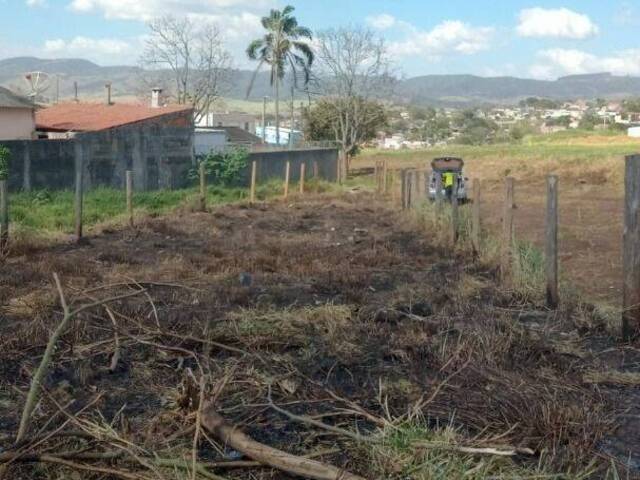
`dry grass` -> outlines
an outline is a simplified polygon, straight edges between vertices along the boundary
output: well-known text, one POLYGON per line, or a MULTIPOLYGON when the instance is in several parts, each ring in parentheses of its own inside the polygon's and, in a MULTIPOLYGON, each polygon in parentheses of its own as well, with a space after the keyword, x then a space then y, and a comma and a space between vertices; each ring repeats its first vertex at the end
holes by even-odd
POLYGON ((599 185, 608 184, 621 191, 623 180, 623 164, 622 159, 625 155, 637 153, 640 149, 640 142, 625 136, 604 136, 590 135, 579 137, 554 136, 526 139, 520 144, 504 144, 481 146, 466 146, 454 145, 418 151, 385 152, 379 151, 368 151, 354 161, 354 168, 372 168, 376 160, 388 160, 391 168, 412 167, 430 168, 430 161, 435 157, 445 155, 462 156, 465 160, 467 177, 481 179, 488 182, 497 182, 508 176, 531 183, 542 183, 547 175, 551 173, 558 174, 566 183, 583 182, 599 185))
POLYGON ((636 372, 623 372, 615 370, 608 370, 606 371, 589 371, 584 374, 583 377, 584 382, 592 384, 599 384, 627 386, 640 386, 640 373, 636 372))
MULTIPOLYGON (((216 397, 220 414, 262 442, 300 455, 330 450, 322 459, 372 479, 526 477, 577 478, 595 471, 603 476, 609 465, 592 462, 599 443, 612 432, 617 399, 604 389, 598 392, 583 383, 582 372, 598 369, 582 335, 576 332, 573 315, 563 311, 551 320, 525 295, 497 287, 494 266, 472 260, 464 240, 454 252, 434 235, 427 220, 399 214, 368 194, 345 194, 335 198, 316 197, 249 208, 242 205, 224 206, 209 214, 185 212, 144 221, 135 232, 125 230, 102 233, 84 247, 38 250, 25 262, 10 261, 0 267, 3 338, 0 347, 2 392, 23 392, 59 312, 48 278, 53 271, 61 272, 70 301, 75 305, 131 290, 133 279, 147 288, 149 296, 110 304, 115 323, 104 308, 88 311, 66 332, 56 352, 43 399, 33 418, 33 430, 58 428, 64 419, 52 399, 61 404, 74 400, 73 412, 103 393, 98 404, 78 415, 93 436, 91 441, 55 436, 42 445, 54 452, 75 449, 96 451, 126 445, 148 465, 115 460, 110 466, 149 475, 157 467, 165 478, 187 478, 184 471, 149 464, 150 459, 182 459, 192 456, 192 430, 196 416, 193 399, 185 402, 184 376, 191 371, 216 397), (500 459, 456 452, 454 446, 483 447, 497 444, 534 449, 534 458, 500 459), (292 420, 268 407, 269 390, 275 403, 290 411, 372 439, 365 443, 292 420), (109 370, 118 334, 121 361, 113 372, 109 370), (529 312, 543 313, 538 326, 521 320, 529 312), (453 448, 417 449, 416 442, 433 442, 453 448), (87 293, 85 289, 107 284, 119 285, 87 293)), ((228 460, 229 452, 201 438, 195 454, 209 472, 232 478, 283 479, 281 472, 252 467, 230 472, 209 463, 228 460)), ((0 395, 0 421, 11 437, 22 398, 21 394, 0 395)), ((39 465, 15 464, 9 468, 15 479, 41 473, 39 465)), ((64 468, 46 467, 51 478, 68 473, 64 468)), ((11 448, 10 437, 0 443, 4 451, 11 448)))

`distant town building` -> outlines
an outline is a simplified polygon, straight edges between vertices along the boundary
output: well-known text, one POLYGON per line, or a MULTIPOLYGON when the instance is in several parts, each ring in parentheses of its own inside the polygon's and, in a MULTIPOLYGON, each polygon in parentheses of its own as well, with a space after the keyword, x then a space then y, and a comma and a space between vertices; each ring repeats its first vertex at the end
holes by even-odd
POLYGON ((149 135, 153 134, 152 127, 158 126, 171 127, 193 127, 193 108, 182 105, 159 107, 153 107, 144 105, 130 104, 84 103, 69 102, 56 105, 38 110, 35 115, 36 128, 40 138, 70 138, 79 133, 104 131, 129 126, 134 126, 138 128, 149 127, 149 135))
MULTIPOLYGON (((291 144, 296 145, 302 142, 304 137, 303 132, 298 130, 294 130, 287 128, 280 127, 279 132, 279 145, 284 146, 291 144)), ((256 136, 264 139, 266 144, 276 145, 278 144, 276 130, 276 126, 267 126, 264 130, 264 138, 263 135, 263 128, 259 125, 256 129, 256 136)))
POLYGON ((28 99, 18 96, 6 88, 0 87, 0 140, 16 140, 31 139, 35 131, 35 110, 34 106, 28 99))
POLYGON ((240 146, 249 148, 263 143, 261 138, 249 132, 237 127, 197 127, 195 131, 195 151, 196 155, 205 155, 214 152, 219 152, 234 146, 240 146))
MULTIPOLYGON (((36 111, 36 127, 40 141, 28 142, 23 146, 25 157, 36 163, 46 161, 61 172, 56 174, 54 169, 46 173, 51 176, 49 183, 55 184, 53 177, 58 175, 61 186, 67 187, 66 170, 73 162, 75 151, 67 140, 75 139, 74 145, 82 146, 82 158, 86 169, 84 181, 87 187, 108 186, 119 188, 123 185, 125 170, 133 171, 134 186, 135 190, 152 190, 160 188, 182 188, 188 181, 187 172, 194 166, 194 108, 184 105, 160 106, 156 97, 149 105, 112 103, 108 95, 105 103, 63 103, 36 111)), ((41 182, 36 176, 33 180, 34 186, 41 182)), ((34 175, 43 173, 33 171, 34 175)))
POLYGON ((195 156, 205 156, 213 152, 220 152, 226 150, 228 143, 228 137, 226 131, 220 129, 199 127, 195 129, 194 144, 195 156))
POLYGON ((640 126, 635 126, 637 127, 632 127, 628 129, 628 136, 631 137, 636 138, 640 138, 640 126))
POLYGON ((242 113, 229 112, 227 113, 209 113, 203 116, 197 124, 196 127, 211 127, 215 128, 222 127, 235 127, 254 134, 256 130, 256 117, 250 114, 242 113))

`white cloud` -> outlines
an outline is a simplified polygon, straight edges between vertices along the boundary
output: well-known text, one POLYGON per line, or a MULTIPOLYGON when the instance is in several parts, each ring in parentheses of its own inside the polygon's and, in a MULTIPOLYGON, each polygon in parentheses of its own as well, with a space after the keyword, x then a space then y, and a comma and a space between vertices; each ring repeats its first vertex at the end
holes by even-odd
POLYGON ((100 12, 108 19, 117 19, 147 21, 153 18, 167 14, 216 14, 229 13, 228 9, 236 9, 255 10, 262 9, 275 4, 275 0, 162 0, 71 0, 68 6, 71 10, 80 13, 87 13, 100 12))
POLYGON ((225 48, 231 52, 237 65, 241 67, 248 67, 245 50, 248 43, 263 32, 260 19, 270 7, 275 7, 279 4, 279 0, 122 0, 68 0, 68 8, 72 11, 79 14, 99 13, 109 20, 126 20, 147 22, 157 17, 169 14, 179 16, 184 16, 200 22, 209 22, 214 24, 219 28, 225 48))
POLYGON ((368 16, 366 19, 367 24, 378 30, 387 30, 397 25, 398 21, 395 17, 389 14, 383 13, 378 15, 368 16))
POLYGON ((42 7, 46 6, 46 0, 26 0, 26 5, 31 8, 42 7))
POLYGON ((538 53, 541 62, 530 67, 530 74, 537 78, 552 78, 563 75, 585 74, 592 73, 609 72, 616 75, 640 75, 640 49, 631 49, 622 51, 606 56, 599 56, 579 50, 555 48, 542 51, 538 53))
POLYGON ((522 10, 519 15, 519 23, 517 27, 517 33, 523 37, 549 37, 575 39, 584 39, 598 34, 599 28, 587 15, 578 13, 567 8, 547 9, 537 7, 522 10))
POLYGON ((46 40, 43 46, 43 50, 47 55, 62 57, 80 57, 106 63, 126 63, 132 59, 136 53, 137 48, 131 43, 122 39, 108 38, 92 38, 81 36, 77 36, 69 40, 59 38, 46 40))
POLYGON ((413 28, 409 36, 404 40, 390 43, 390 53, 398 56, 422 55, 432 59, 437 59, 442 55, 448 53, 454 53, 468 55, 477 53, 490 48, 494 31, 493 27, 478 27, 456 20, 449 20, 441 23, 429 31, 423 31, 413 28))

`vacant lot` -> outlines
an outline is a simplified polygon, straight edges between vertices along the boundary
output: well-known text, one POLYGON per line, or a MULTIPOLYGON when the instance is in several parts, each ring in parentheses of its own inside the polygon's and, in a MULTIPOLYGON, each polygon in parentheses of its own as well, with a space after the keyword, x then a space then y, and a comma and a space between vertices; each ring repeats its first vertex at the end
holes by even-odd
POLYGON ((519 240, 532 242, 541 248, 544 231, 545 177, 552 172, 560 177, 560 248, 562 261, 561 268, 564 281, 570 287, 576 286, 591 300, 613 305, 620 305, 624 159, 626 155, 640 152, 640 141, 622 136, 596 136, 582 137, 552 136, 533 139, 520 145, 499 145, 480 147, 454 146, 418 152, 400 152, 394 153, 370 152, 356 160, 355 168, 372 168, 375 159, 388 159, 393 167, 412 166, 426 167, 432 158, 443 155, 461 156, 466 160, 468 178, 481 178, 484 183, 483 216, 491 231, 497 232, 500 224, 503 194, 503 180, 506 175, 516 177, 516 235, 519 240))
POLYGON ((422 229, 370 195, 348 193, 254 206, 221 206, 206 214, 182 210, 164 217, 142 219, 136 229, 106 230, 83 246, 60 245, 5 259, 0 266, 0 456, 7 478, 214 478, 273 479, 296 478, 253 462, 209 428, 211 409, 261 443, 340 467, 368 479, 600 478, 638 468, 638 395, 640 356, 635 349, 617 347, 604 318, 593 308, 567 302, 561 312, 547 312, 517 292, 505 293, 496 286, 494 268, 434 245, 422 229), (55 325, 63 318, 52 275, 58 273, 70 310, 94 303, 70 322, 59 340, 22 442, 13 445, 27 390, 55 325))

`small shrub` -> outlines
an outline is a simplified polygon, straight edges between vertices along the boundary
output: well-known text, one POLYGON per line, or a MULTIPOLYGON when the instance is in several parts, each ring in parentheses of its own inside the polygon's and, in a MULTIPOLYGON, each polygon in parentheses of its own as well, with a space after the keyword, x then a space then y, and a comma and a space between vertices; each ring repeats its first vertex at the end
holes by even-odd
MULTIPOLYGON (((243 148, 236 148, 231 150, 220 152, 212 152, 201 158, 200 162, 205 164, 205 173, 210 180, 214 183, 225 185, 237 185, 240 181, 243 173, 247 166, 248 160, 248 151, 243 148)), ((190 170, 190 178, 196 180, 200 174, 197 169, 190 170)))
POLYGON ((45 190, 41 190, 36 192, 33 197, 33 204, 37 206, 40 205, 44 205, 48 204, 52 202, 52 195, 50 191, 46 189, 45 190))

